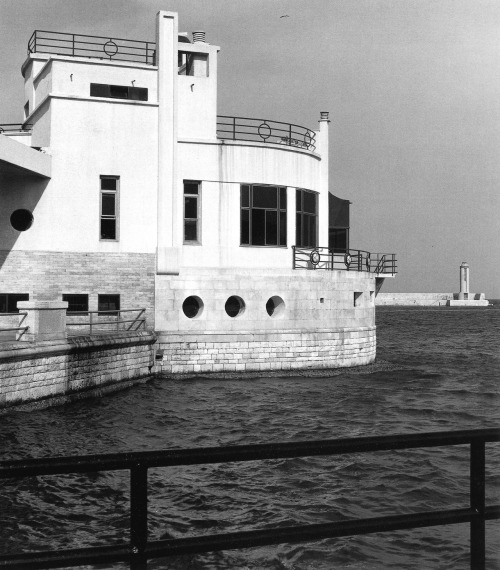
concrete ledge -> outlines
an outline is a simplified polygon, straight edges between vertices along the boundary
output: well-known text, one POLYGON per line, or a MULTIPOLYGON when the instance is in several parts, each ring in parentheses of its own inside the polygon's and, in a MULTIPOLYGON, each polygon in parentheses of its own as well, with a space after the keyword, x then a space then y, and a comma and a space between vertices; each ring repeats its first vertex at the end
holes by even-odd
POLYGON ((1 170, 1 163, 4 162, 21 173, 28 173, 35 174, 43 178, 51 178, 51 157, 17 141, 13 140, 9 137, 0 135, 0 172, 1 170))
POLYGON ((0 347, 0 364, 30 359, 37 359, 81 353, 86 352, 90 349, 97 350, 105 350, 117 347, 124 348, 132 346, 138 346, 151 345, 156 342, 156 336, 153 332, 142 331, 131 333, 117 333, 86 336, 70 337, 66 340, 59 340, 35 342, 25 342, 3 343, 0 347))
POLYGON ((454 307, 484 307, 489 306, 489 300, 447 300, 447 306, 454 307))

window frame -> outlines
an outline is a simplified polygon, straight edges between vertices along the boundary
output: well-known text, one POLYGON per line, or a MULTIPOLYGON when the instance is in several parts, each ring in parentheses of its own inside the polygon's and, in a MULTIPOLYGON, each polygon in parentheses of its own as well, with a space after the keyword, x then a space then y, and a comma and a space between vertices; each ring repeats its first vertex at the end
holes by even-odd
MULTIPOLYGON (((244 184, 240 184, 240 247, 259 247, 268 248, 270 247, 287 248, 288 234, 287 236, 288 226, 288 192, 287 186, 281 185, 276 185, 252 183, 244 184), (266 212, 276 212, 276 243, 252 244, 252 221, 253 217, 252 210, 260 210, 264 211, 264 232, 266 223, 266 212), (276 207, 262 207, 253 205, 254 188, 262 188, 275 189, 276 193, 276 207), (248 212, 248 243, 242 241, 242 232, 243 212, 248 212), (244 187, 248 187, 248 206, 243 204, 244 191, 244 187), (282 219, 280 214, 283 214, 284 228, 282 228, 282 219), (282 204, 282 194, 284 197, 284 207, 282 204), (283 234, 284 240, 281 239, 283 234)), ((266 234, 264 233, 264 242, 266 242, 266 234)))
POLYGON ((149 94, 148 88, 123 85, 90 83, 90 97, 115 99, 121 101, 125 100, 130 101, 138 101, 147 102, 149 94), (121 96, 119 93, 123 94, 125 96, 121 96))
POLYGON ((296 188, 296 204, 295 229, 296 241, 295 245, 298 247, 310 248, 314 248, 318 247, 318 204, 319 192, 301 188, 296 188), (314 244, 305 243, 304 238, 304 218, 313 219, 314 221, 314 244), (304 194, 308 193, 315 197, 315 213, 305 211, 304 206, 304 194), (298 216, 301 216, 300 231, 300 240, 298 235, 299 231, 298 216), (298 198, 300 193, 300 205, 298 198))
MULTIPOLYGON (((102 294, 98 294, 97 304, 98 316, 114 315, 118 315, 121 309, 121 295, 118 293, 106 293, 102 294), (118 301, 118 307, 115 309, 105 309, 101 308, 101 297, 116 297, 118 301)), ((109 299, 108 302, 109 305, 109 299)))
POLYGON ((183 180, 183 245, 201 245, 201 194, 202 186, 201 181, 193 180, 187 180, 183 180), (196 208, 197 218, 186 218, 186 197, 191 199, 196 198, 196 208), (192 222, 196 221, 196 239, 194 240, 186 239, 186 222, 192 222), (197 194, 186 192, 186 184, 196 184, 198 188, 197 194))
POLYGON ((120 240, 119 213, 120 191, 120 176, 112 175, 100 175, 99 182, 100 189, 99 190, 99 241, 106 242, 117 242, 120 240), (103 209, 103 195, 114 195, 114 201, 115 211, 114 215, 103 215, 102 211, 103 209), (102 237, 102 224, 103 220, 110 220, 110 219, 115 221, 115 238, 108 238, 102 237), (102 189, 102 180, 116 180, 116 186, 115 190, 102 189))
MULTIPOLYGON (((78 313, 83 314, 87 314, 89 311, 89 294, 73 293, 62 293, 62 301, 68 302, 67 314, 78 313), (76 310, 69 307, 72 302, 68 297, 76 297, 85 298, 86 304, 86 309, 80 310, 76 310)), ((72 303, 75 304, 77 303, 72 303)))
POLYGON ((16 305, 18 301, 29 301, 29 293, 0 293, 0 298, 4 298, 3 300, 5 304, 5 311, 2 311, 1 308, 4 303, 0 302, 0 314, 4 314, 19 313, 20 310, 16 307, 9 311, 9 305, 11 305, 9 297, 23 297, 22 299, 18 298, 16 302, 16 305))

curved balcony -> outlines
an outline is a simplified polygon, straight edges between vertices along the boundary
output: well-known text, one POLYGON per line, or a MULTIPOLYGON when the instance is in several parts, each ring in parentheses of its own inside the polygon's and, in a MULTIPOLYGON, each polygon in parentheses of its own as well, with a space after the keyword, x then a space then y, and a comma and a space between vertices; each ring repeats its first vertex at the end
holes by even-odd
POLYGON ((217 115, 217 138, 227 140, 271 143, 289 146, 306 150, 314 151, 316 147, 316 133, 309 128, 297 125, 264 119, 260 119, 241 117, 225 116, 217 115))

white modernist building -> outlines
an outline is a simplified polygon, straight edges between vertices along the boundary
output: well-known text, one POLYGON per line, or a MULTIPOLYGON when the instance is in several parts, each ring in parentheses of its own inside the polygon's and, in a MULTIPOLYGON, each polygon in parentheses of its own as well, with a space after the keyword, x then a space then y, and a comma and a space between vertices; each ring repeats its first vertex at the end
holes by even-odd
POLYGON ((156 43, 36 31, 28 42, 29 54, 21 69, 25 81, 24 125, 3 125, 0 137, 0 312, 15 310, 18 301, 68 301, 70 312, 145 307, 149 326, 158 334, 157 364, 169 373, 333 367, 365 364, 375 360, 375 295, 385 277, 395 275, 395 256, 348 249, 348 201, 334 197, 328 181, 328 113, 321 113, 318 131, 280 122, 217 115, 217 57, 219 48, 206 42, 204 33, 179 34, 177 14, 163 11, 157 15, 156 43))

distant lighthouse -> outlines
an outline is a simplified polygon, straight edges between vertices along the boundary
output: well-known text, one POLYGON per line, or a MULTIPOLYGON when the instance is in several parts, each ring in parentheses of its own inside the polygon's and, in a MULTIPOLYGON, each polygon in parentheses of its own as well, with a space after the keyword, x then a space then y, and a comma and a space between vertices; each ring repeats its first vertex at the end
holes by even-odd
POLYGON ((460 269, 460 290, 458 296, 459 300, 469 300, 469 266, 467 262, 462 262, 460 269))

